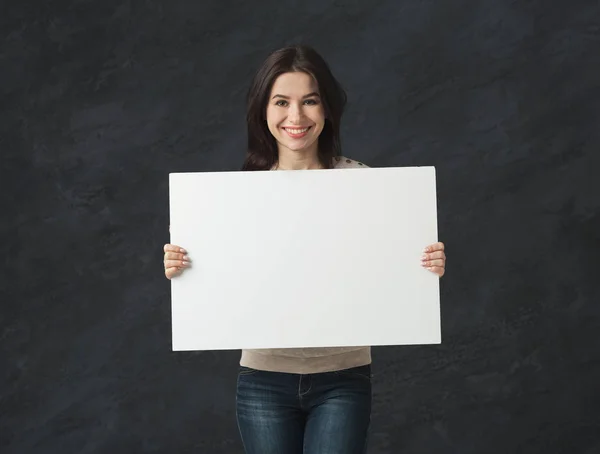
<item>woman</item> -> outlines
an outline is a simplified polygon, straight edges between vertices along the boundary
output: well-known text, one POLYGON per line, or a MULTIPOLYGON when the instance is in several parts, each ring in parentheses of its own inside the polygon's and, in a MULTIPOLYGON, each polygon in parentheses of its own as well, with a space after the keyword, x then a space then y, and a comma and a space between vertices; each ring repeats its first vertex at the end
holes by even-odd
MULTIPOLYGON (((361 454, 365 452, 371 412, 371 355, 368 347, 242 350, 237 386, 237 421, 245 451, 249 454, 295 454, 310 453, 361 454)), ((340 121, 346 101, 345 93, 331 73, 326 63, 318 53, 306 46, 294 46, 281 49, 271 54, 259 69, 250 87, 247 104, 248 148, 243 170, 297 170, 368 167, 361 163, 341 156, 340 137, 340 121)), ((187 252, 177 245, 167 244, 164 248, 165 276, 170 279, 176 277, 190 265, 187 252)), ((422 266, 440 276, 444 274, 445 264, 444 244, 437 243, 428 246, 422 259, 422 266)))

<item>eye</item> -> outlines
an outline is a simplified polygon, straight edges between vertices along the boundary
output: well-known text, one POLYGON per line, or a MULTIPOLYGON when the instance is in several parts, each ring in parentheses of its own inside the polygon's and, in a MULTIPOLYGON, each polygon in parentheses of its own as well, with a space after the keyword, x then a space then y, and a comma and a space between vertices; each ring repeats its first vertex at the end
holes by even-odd
POLYGON ((306 101, 305 99, 305 104, 312 105, 317 105, 318 103, 318 101, 314 99, 307 99, 306 101))
POLYGON ((287 101, 283 100, 280 100, 276 101, 275 105, 278 106, 283 106, 287 104, 287 101))

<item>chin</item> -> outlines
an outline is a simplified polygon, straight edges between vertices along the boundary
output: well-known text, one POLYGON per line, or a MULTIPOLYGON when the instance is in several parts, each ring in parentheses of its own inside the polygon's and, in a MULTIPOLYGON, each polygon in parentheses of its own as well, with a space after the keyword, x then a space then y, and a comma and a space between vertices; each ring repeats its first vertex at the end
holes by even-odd
POLYGON ((286 144, 284 141, 283 145, 288 149, 295 152, 308 152, 308 150, 312 147, 313 143, 313 142, 306 144, 301 145, 297 144, 286 144))

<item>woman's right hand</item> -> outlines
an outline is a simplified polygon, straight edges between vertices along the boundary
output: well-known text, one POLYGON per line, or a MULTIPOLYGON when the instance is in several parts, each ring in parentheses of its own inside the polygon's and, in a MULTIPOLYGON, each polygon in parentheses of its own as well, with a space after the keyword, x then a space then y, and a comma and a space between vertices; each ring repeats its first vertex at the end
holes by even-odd
POLYGON ((190 261, 187 255, 187 251, 179 246, 171 244, 164 244, 164 260, 165 276, 170 279, 181 274, 185 268, 189 267, 190 261))

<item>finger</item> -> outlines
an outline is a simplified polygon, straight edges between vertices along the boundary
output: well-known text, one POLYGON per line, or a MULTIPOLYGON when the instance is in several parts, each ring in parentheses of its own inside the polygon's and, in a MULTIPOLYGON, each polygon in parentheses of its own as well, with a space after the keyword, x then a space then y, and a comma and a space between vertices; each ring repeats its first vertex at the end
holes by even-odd
POLYGON ((182 267, 186 268, 189 267, 190 263, 186 261, 176 260, 165 260, 164 263, 165 268, 178 267, 182 267))
POLYGON ((446 260, 446 256, 444 252, 445 251, 436 251, 438 252, 427 253, 423 254, 421 258, 423 260, 442 259, 446 260))
POLYGON ((165 265, 165 268, 168 268, 172 266, 189 266, 190 262, 187 260, 174 260, 166 259, 163 261, 165 265))
POLYGON ((171 244, 165 244, 163 249, 164 249, 165 254, 166 252, 170 252, 187 253, 187 251, 179 246, 171 244))
POLYGON ((165 252, 164 259, 167 260, 176 260, 187 261, 191 261, 188 255, 182 254, 184 253, 167 252, 166 254, 165 252))
POLYGON ((432 266, 439 267, 445 267, 445 261, 441 259, 433 259, 435 260, 430 260, 422 262, 422 266, 427 267, 434 267, 432 266))
POLYGON ((427 267, 426 269, 441 277, 445 274, 445 268, 439 267, 433 266, 435 267, 427 267))
POLYGON ((166 252, 164 255, 164 259, 167 260, 183 260, 184 254, 180 253, 172 252, 166 252))
POLYGON ((168 279, 172 279, 172 278, 181 274, 183 270, 181 268, 175 267, 170 267, 172 268, 167 268, 165 271, 165 275, 168 279))
POLYGON ((445 250, 445 246, 444 243, 440 242, 436 242, 427 246, 424 250, 424 252, 434 252, 440 250, 442 251, 445 250))

